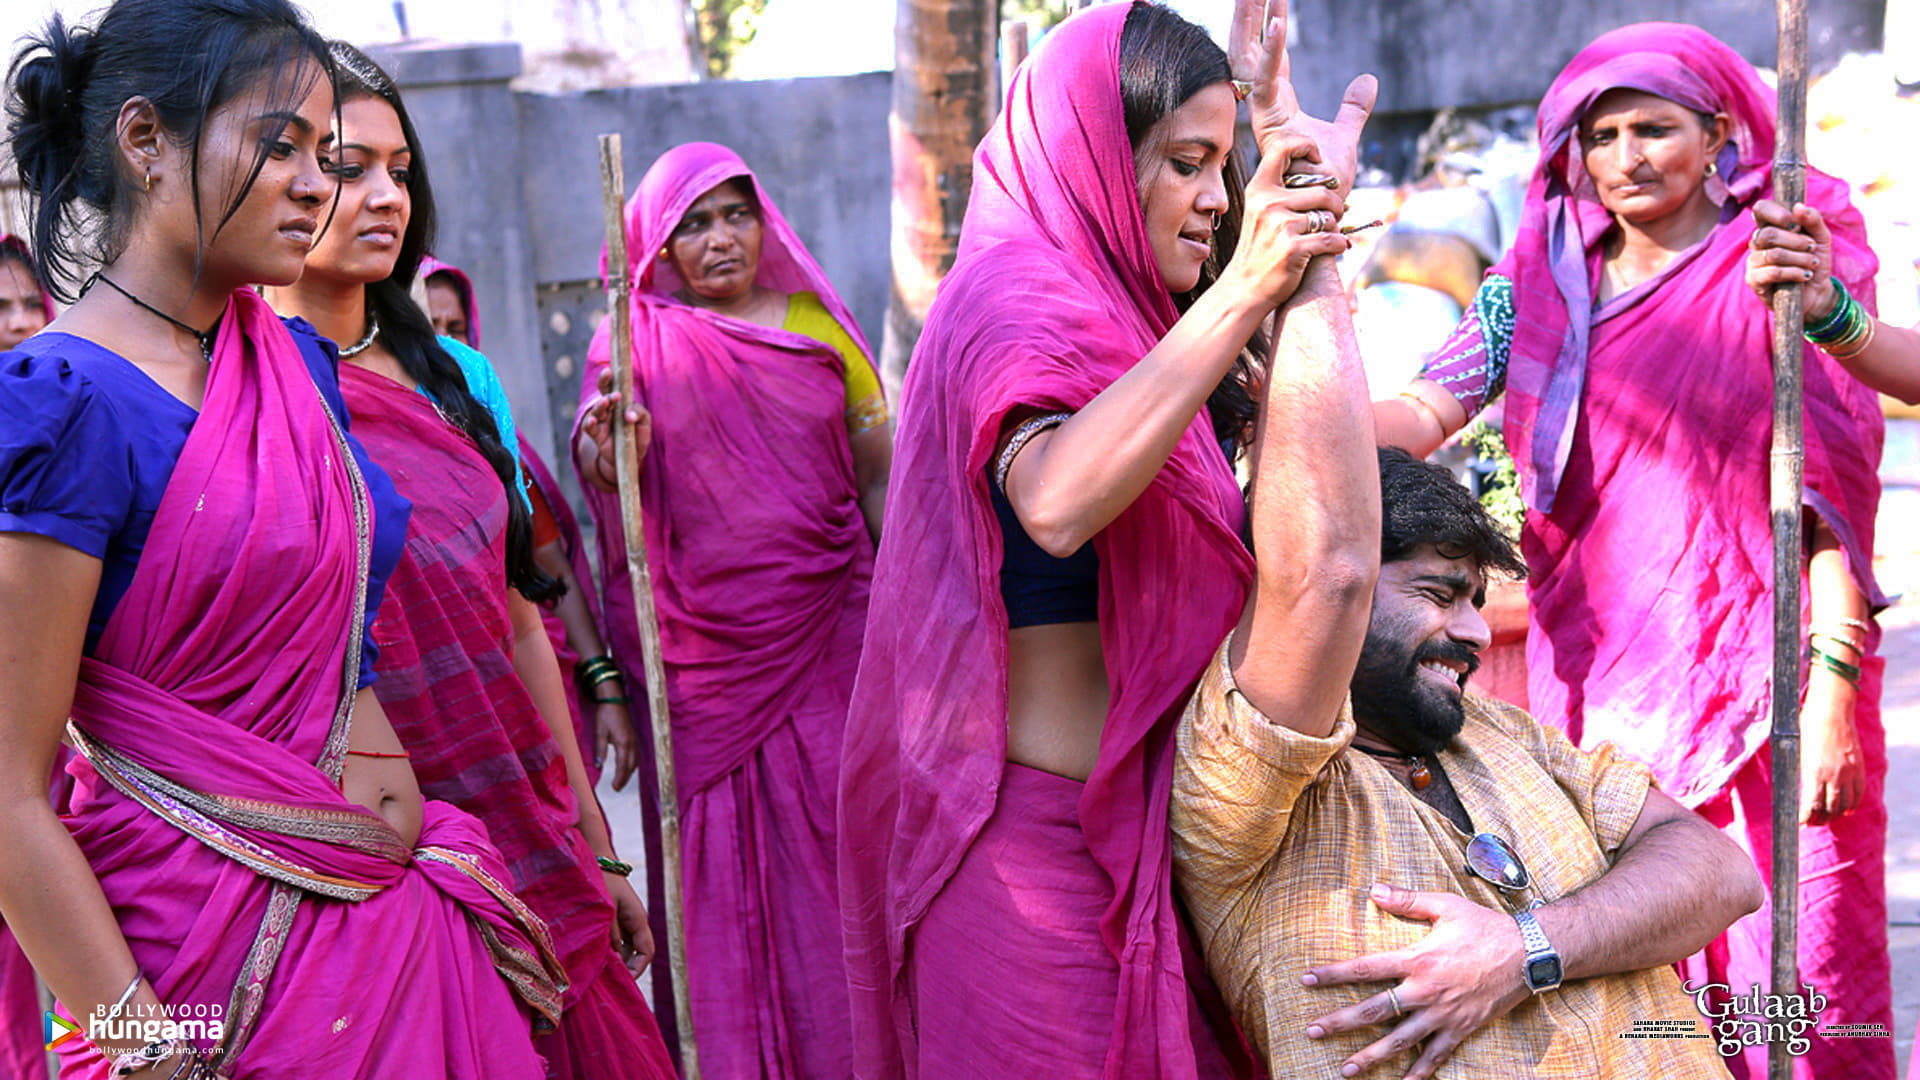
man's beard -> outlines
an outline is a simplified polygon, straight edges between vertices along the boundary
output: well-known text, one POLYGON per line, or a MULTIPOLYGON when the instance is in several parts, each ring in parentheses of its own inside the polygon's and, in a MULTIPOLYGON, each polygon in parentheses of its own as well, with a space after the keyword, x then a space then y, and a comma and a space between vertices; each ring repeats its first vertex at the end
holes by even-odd
POLYGON ((1422 660, 1441 660, 1465 664, 1469 678, 1480 664, 1474 650, 1450 639, 1427 643, 1409 653, 1404 642, 1370 626, 1351 685, 1355 717, 1371 733, 1405 753, 1432 754, 1448 746, 1465 723, 1462 699, 1445 693, 1420 678, 1422 660))

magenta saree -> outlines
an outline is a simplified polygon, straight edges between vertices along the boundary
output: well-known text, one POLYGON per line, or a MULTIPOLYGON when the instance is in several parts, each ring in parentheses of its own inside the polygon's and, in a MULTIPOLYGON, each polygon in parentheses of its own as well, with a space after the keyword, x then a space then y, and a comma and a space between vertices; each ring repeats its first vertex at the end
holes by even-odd
MULTIPOLYGON (((1767 869, 1771 794, 1766 749, 1771 661, 1771 550, 1769 516, 1770 319, 1743 278, 1754 201, 1769 191, 1774 122, 1771 93, 1739 55, 1697 27, 1652 22, 1608 33, 1579 53, 1540 105, 1541 154, 1514 251, 1497 271, 1513 279, 1517 319, 1508 375, 1507 431, 1529 506, 1522 546, 1530 568, 1529 692, 1533 713, 1587 745, 1608 740, 1651 765, 1662 787, 1721 826, 1767 869), (1594 196, 1576 150, 1578 119, 1601 94, 1615 86, 1637 89, 1731 119, 1734 132, 1708 188, 1725 187, 1722 224, 1653 281, 1599 305, 1592 300, 1610 217, 1594 196)), ((1878 704, 1882 660, 1868 656, 1855 718, 1870 775, 1866 805, 1832 823, 1802 830, 1801 976, 1831 998, 1824 1025, 1891 1022, 1883 869, 1885 762, 1878 704)), ((1885 603, 1870 570, 1882 423, 1876 396, 1810 345, 1805 350, 1806 509, 1837 533, 1856 586, 1876 608, 1885 603)), ((1812 171, 1806 201, 1822 210, 1835 235, 1835 272, 1864 304, 1872 305, 1875 260, 1843 183, 1812 171)), ((1767 984, 1769 908, 1762 908, 1682 968, 1696 982, 1767 984)), ((1799 1065, 1802 1075, 1892 1078, 1891 1040, 1820 1038, 1799 1065)), ((1764 1076, 1765 1046, 1729 1063, 1737 1075, 1764 1076)))
POLYGON ((553 1078, 586 1078, 612 1074, 670 1077, 663 1046, 644 999, 610 945, 613 910, 591 850, 574 824, 578 810, 561 753, 513 665, 504 540, 508 510, 506 489, 480 452, 417 390, 350 364, 342 367, 342 389, 354 422, 355 435, 413 505, 404 552, 389 582, 373 632, 379 651, 375 689, 410 758, 423 792, 478 817, 506 862, 514 892, 547 923, 570 984, 559 1029, 536 1041, 553 1078))
MULTIPOLYGON (((684 885, 691 1001, 704 1075, 724 1078, 848 1076, 847 1008, 835 887, 833 805, 847 705, 859 656, 873 548, 857 501, 840 356, 832 348, 796 334, 723 317, 674 299, 678 276, 656 255, 691 204, 722 181, 742 177, 756 192, 765 233, 757 284, 784 292, 814 291, 863 349, 861 333, 827 279, 742 161, 723 147, 698 142, 669 150, 647 171, 627 207, 628 244, 635 280, 632 304, 635 395, 653 414, 653 434, 641 477, 649 566, 658 605, 683 823, 684 885)), ((642 670, 617 499, 583 483, 597 521, 609 639, 626 672, 642 670)), ((613 359, 605 326, 594 340, 581 381, 586 397, 613 359)))
MULTIPOLYGON (((226 1033, 210 1051, 226 1076, 539 1077, 525 1007, 548 1019, 559 1013, 558 968, 543 926, 504 886, 505 868, 476 820, 442 803, 427 802, 422 834, 411 852, 385 821, 342 797, 339 787, 357 678, 371 521, 360 473, 285 328, 252 292, 237 292, 223 320, 200 415, 172 475, 133 582, 81 670, 68 735, 82 756, 69 767, 76 781, 67 825, 92 866, 141 969, 167 1004, 222 1009, 226 1033)), ((99 1077, 103 1064, 88 1042, 63 1045, 63 1076, 99 1077)))
POLYGON ((909 372, 865 655, 849 720, 841 799, 841 884, 858 1077, 1022 1076, 1187 1079, 1224 1070, 1215 1041, 1196 1017, 1173 892, 1167 819, 1176 718, 1208 658, 1241 613, 1253 561, 1236 536, 1244 504, 1205 414, 1195 417, 1155 482, 1093 541, 1099 556, 1099 626, 1112 694, 1097 763, 1084 787, 1007 764, 1008 617, 999 587, 1002 540, 989 500, 987 462, 1011 409, 1077 410, 1156 345, 1177 318, 1146 238, 1118 88, 1118 41, 1130 4, 1108 4, 1077 15, 1052 31, 1016 77, 1000 120, 979 148, 959 256, 934 305, 909 372), (994 1049, 1052 1043, 1064 1050, 1036 1061, 994 1049), (966 972, 979 964, 1004 974, 991 994, 966 972), (967 1029, 931 1031, 932 1021, 958 1016, 967 1029), (968 935, 967 926, 1021 928, 968 935), (997 955, 1004 937, 1026 945, 997 955))

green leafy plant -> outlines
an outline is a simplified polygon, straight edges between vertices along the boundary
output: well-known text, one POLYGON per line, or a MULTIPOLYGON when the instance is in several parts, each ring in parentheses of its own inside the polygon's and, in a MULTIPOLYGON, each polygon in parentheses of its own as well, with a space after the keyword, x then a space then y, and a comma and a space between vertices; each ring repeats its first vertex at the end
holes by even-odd
POLYGON ((1525 507, 1521 496, 1516 467, 1500 431, 1477 419, 1462 433, 1461 442, 1470 449, 1483 465, 1482 473, 1485 482, 1479 501, 1510 536, 1517 539, 1524 521, 1525 507))
POLYGON ((725 78, 729 76, 738 52, 753 41, 758 29, 758 19, 765 11, 768 0, 687 0, 693 12, 708 78, 725 78))

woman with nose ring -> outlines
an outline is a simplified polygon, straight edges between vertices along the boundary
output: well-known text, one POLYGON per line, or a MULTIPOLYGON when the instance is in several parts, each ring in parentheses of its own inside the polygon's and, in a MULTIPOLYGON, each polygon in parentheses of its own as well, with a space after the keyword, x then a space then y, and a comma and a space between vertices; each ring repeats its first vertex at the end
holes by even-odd
POLYGON ((433 233, 434 206, 419 141, 392 79, 360 51, 337 41, 331 47, 340 85, 339 148, 332 167, 340 189, 331 228, 310 253, 297 283, 267 292, 277 309, 310 319, 321 332, 341 342, 341 382, 355 432, 413 506, 402 554, 372 632, 380 649, 375 690, 423 791, 479 817, 505 858, 514 894, 545 921, 567 978, 560 1016, 534 1040, 551 1080, 581 1080, 616 1075, 663 1079, 673 1074, 663 1043, 635 980, 653 952, 645 911, 625 876, 583 769, 561 676, 537 606, 556 586, 533 564, 529 504, 511 448, 518 445, 503 390, 486 358, 449 337, 438 337, 408 292, 433 233))
MULTIPOLYGON (((1772 789, 1767 749, 1772 641, 1769 458, 1772 387, 1769 313, 1746 292, 1756 205, 1770 189, 1774 97, 1747 62, 1702 29, 1651 22, 1606 33, 1581 52, 1553 84, 1539 110, 1541 152, 1514 250, 1486 279, 1467 318, 1404 394, 1375 406, 1379 439, 1426 454, 1504 390, 1507 435, 1528 507, 1521 544, 1529 565, 1529 695, 1534 713, 1587 746, 1609 741, 1651 765, 1662 788, 1725 830, 1763 865, 1771 844, 1772 789)), ((1804 636, 1809 660, 1802 695, 1800 973, 1829 1000, 1820 1025, 1892 1023, 1883 860, 1885 758, 1878 702, 1883 668, 1872 613, 1886 603, 1870 568, 1883 423, 1876 399, 1831 354, 1806 347, 1804 636)), ((1830 230, 1830 272, 1869 313, 1876 262, 1844 183, 1810 169, 1807 200, 1830 230)), ((1688 982, 1728 986, 1736 996, 1769 984, 1770 904, 1682 965, 1688 982)), ((1892 1040, 1815 1036, 1797 1076, 1893 1077, 1892 1040)), ((1737 1077, 1764 1075, 1767 1049, 1758 1044, 1729 1062, 1737 1077)))
MULTIPOLYGON (((875 540, 880 536, 892 443, 887 411, 860 327, 765 189, 737 154, 713 143, 671 148, 651 165, 626 207, 633 339, 631 357, 614 357, 608 327, 601 326, 588 353, 575 461, 597 523, 608 635, 621 668, 639 672, 641 661, 610 438, 611 363, 633 366, 641 496, 671 712, 681 814, 690 1003, 704 1076, 741 1080, 850 1076, 848 1016, 835 883, 835 793, 848 700, 859 659, 875 540)), ((653 764, 642 762, 643 806, 657 806, 653 764)), ((669 986, 657 975, 654 1000, 666 1017, 669 986)), ((654 846, 659 823, 650 811, 643 822, 654 846)))

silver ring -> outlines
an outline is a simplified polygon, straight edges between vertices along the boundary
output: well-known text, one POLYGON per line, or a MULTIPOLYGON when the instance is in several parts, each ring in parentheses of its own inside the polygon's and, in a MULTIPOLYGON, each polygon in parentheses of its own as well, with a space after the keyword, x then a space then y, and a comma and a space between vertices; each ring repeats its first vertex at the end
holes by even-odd
POLYGON ((1389 987, 1386 993, 1390 1004, 1394 1012, 1394 1019, 1400 1019, 1405 1015, 1405 1011, 1398 1000, 1395 987, 1389 987))
POLYGON ((1314 187, 1323 187, 1336 191, 1340 185, 1339 178, 1330 174, 1308 173, 1289 173, 1283 177, 1283 186, 1288 189, 1298 190, 1314 187))
POLYGON ((1336 220, 1331 212, 1321 209, 1315 209, 1308 212, 1306 231, 1311 234, 1325 232, 1332 228, 1336 220))

